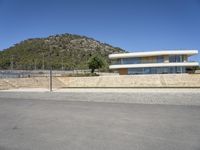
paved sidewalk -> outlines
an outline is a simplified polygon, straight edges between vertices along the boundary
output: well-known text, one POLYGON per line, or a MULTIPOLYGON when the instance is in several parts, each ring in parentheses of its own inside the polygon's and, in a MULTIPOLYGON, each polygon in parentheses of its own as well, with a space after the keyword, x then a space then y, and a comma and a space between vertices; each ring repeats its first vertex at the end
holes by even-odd
POLYGON ((198 89, 157 89, 159 88, 151 89, 116 89, 118 88, 112 89, 79 89, 75 88, 71 89, 65 89, 55 90, 52 92, 50 92, 46 89, 23 89, 15 90, 1 91, 0 94, 0 99, 3 98, 9 98, 13 99, 17 98, 20 99, 43 100, 66 101, 78 101, 99 102, 123 103, 127 103, 150 104, 156 104, 179 105, 196 105, 200 106, 200 90, 198 89))
MULTIPOLYGON (((188 93, 200 93, 200 88, 62 88, 58 89, 53 89, 52 93, 53 92, 62 92, 85 93, 97 92, 104 93, 133 93, 144 92, 157 93, 159 92, 164 93, 168 92, 173 93, 183 93, 181 92, 188 93)), ((49 89, 43 88, 18 88, 18 89, 0 90, 0 92, 49 92, 49 89)))

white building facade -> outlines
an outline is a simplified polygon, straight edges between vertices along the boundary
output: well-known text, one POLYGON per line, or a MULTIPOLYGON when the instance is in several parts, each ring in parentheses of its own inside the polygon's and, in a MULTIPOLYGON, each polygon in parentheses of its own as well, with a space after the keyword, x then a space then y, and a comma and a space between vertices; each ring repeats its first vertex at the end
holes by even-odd
POLYGON ((186 73, 187 68, 190 68, 195 66, 199 66, 199 62, 188 61, 188 57, 198 54, 198 50, 169 50, 167 51, 161 51, 143 52, 125 53, 115 54, 111 54, 110 53, 109 58, 111 61, 111 65, 108 67, 112 70, 118 71, 120 75, 144 74, 159 74, 180 73, 186 73))

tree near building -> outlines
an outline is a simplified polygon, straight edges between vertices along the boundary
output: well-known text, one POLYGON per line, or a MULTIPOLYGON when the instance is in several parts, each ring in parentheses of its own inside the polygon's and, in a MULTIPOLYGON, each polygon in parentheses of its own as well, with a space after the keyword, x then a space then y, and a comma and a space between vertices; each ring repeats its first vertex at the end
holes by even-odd
POLYGON ((91 69, 91 73, 94 73, 95 69, 99 69, 105 66, 105 60, 103 59, 104 58, 99 55, 95 55, 93 56, 89 59, 88 64, 89 69, 91 69))

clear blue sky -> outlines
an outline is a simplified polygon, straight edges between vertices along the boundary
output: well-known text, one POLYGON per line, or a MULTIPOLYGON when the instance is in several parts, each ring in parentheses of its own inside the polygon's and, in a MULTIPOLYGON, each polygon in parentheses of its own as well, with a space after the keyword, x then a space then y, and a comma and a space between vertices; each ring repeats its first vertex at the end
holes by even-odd
MULTIPOLYGON (((200 0, 0 0, 0 50, 10 47, 12 45, 28 38, 41 37, 46 37, 53 34, 66 33, 85 35, 106 43, 117 46, 129 51, 163 50, 164 49, 200 49, 200 0)), ((193 58, 200 61, 200 55, 193 58)))

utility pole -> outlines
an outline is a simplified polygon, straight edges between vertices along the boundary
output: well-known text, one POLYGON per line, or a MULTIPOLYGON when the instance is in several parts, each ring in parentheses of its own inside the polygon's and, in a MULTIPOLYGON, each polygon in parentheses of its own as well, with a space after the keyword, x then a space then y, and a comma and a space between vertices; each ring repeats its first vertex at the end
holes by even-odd
POLYGON ((49 69, 50 72, 49 77, 50 75, 49 85, 49 89, 51 93, 52 91, 52 66, 51 53, 51 47, 50 45, 49 56, 49 67, 50 71, 49 69))
POLYGON ((52 66, 50 69, 50 92, 52 92, 52 66))
POLYGON ((43 57, 42 66, 42 70, 44 70, 44 66, 45 68, 44 63, 44 53, 42 53, 43 57))
POLYGON ((62 70, 64 70, 63 63, 63 55, 62 58, 62 70))
POLYGON ((14 57, 15 56, 11 55, 11 60, 10 65, 10 69, 13 70, 13 61, 14 57))
POLYGON ((34 59, 34 70, 37 70, 36 61, 36 59, 34 59))
POLYGON ((61 57, 61 65, 62 65, 61 69, 64 70, 63 55, 64 51, 64 49, 60 51, 61 57))

